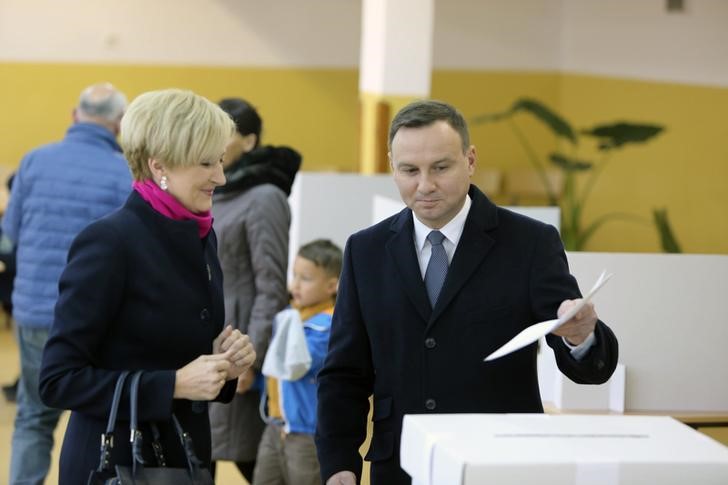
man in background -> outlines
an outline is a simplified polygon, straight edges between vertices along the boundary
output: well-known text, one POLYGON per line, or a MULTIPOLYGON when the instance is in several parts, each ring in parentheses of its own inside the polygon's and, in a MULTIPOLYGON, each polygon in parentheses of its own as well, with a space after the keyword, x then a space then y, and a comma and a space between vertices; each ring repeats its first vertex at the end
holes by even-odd
POLYGON ((37 148, 26 155, 21 162, 12 189, 10 200, 2 222, 3 233, 17 246, 17 273, 12 297, 21 368, 13 436, 9 483, 13 485, 42 485, 49 468, 54 432, 61 411, 46 407, 40 400, 38 388, 39 370, 43 348, 53 321, 53 313, 58 294, 58 281, 65 264, 69 247, 75 237, 85 226, 122 205, 131 190, 131 175, 116 139, 120 121, 127 104, 125 96, 111 85, 105 83, 90 86, 82 92, 77 106, 73 111, 73 123, 63 140, 37 148))

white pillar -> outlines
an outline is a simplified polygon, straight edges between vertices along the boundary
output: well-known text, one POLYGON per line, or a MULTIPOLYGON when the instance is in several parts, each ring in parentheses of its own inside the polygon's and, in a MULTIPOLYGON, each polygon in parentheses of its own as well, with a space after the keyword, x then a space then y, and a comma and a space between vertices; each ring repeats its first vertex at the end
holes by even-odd
POLYGON ((360 165, 362 173, 374 173, 387 171, 387 131, 390 120, 400 108, 415 99, 429 97, 431 83, 433 26, 434 22, 434 0, 362 0, 362 31, 359 87, 361 111, 361 136, 360 165))

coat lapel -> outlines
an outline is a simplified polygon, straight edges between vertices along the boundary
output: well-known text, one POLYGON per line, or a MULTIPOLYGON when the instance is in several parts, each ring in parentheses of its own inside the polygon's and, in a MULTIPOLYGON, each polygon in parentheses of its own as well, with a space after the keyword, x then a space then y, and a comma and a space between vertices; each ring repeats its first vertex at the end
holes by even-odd
POLYGON ((414 243, 412 213, 410 209, 404 209, 393 221, 390 229, 393 233, 391 237, 386 244, 386 248, 390 257, 394 262, 394 266, 401 278, 404 289, 417 311, 425 322, 429 321, 432 311, 420 270, 419 264, 415 250, 414 243))
POLYGON ((472 200, 472 204, 465 223, 463 231, 437 302, 428 320, 428 326, 435 322, 473 273, 480 265, 496 241, 486 232, 497 226, 497 207, 476 187, 471 185, 469 193, 472 200))

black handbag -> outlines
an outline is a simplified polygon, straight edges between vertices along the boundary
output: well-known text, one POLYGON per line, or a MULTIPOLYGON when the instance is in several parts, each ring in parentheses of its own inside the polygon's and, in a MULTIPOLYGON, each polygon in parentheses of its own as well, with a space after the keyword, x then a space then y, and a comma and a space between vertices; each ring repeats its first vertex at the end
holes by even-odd
POLYGON ((102 436, 101 454, 99 467, 89 475, 88 485, 215 485, 208 470, 201 467, 201 462, 195 454, 191 437, 182 428, 176 416, 172 415, 172 419, 176 433, 185 452, 187 464, 186 468, 177 468, 167 467, 156 426, 151 424, 153 437, 152 446, 158 466, 148 467, 142 457, 142 449, 143 437, 138 425, 138 389, 142 371, 137 371, 131 376, 130 391, 130 423, 132 450, 132 466, 117 465, 113 467, 110 462, 110 450, 113 446, 113 433, 121 392, 128 372, 122 372, 117 382, 106 432, 102 436))

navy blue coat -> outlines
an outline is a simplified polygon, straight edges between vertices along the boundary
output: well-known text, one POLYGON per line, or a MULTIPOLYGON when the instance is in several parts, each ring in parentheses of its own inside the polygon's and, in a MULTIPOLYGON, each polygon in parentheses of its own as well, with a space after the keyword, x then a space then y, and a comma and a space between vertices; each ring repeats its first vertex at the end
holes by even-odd
MULTIPOLYGON (((52 407, 72 410, 61 451, 59 484, 84 484, 89 472, 98 465, 100 436, 105 427, 115 383, 121 370, 144 370, 140 390, 140 422, 158 422, 169 466, 185 466, 184 455, 171 427, 170 419, 172 411, 192 437, 198 457, 210 465, 210 433, 207 403, 173 399, 175 371, 201 355, 211 353, 213 339, 222 331, 224 319, 221 270, 216 255, 216 239, 213 231, 201 241, 195 221, 174 221, 156 212, 135 191, 121 209, 93 223, 80 233, 71 246, 67 265, 61 277, 54 321, 44 352, 40 377, 40 393, 44 402, 52 407)), ((112 462, 123 464, 131 463, 128 435, 128 395, 125 391, 120 410, 112 462)), ((236 381, 230 381, 223 388, 217 400, 228 401, 233 397, 236 381)), ((155 464, 147 435, 145 456, 149 463, 155 464)))
MULTIPOLYGON (((412 210, 408 209, 350 237, 346 246, 327 359, 319 376, 317 445, 323 479, 343 469, 360 474, 361 459, 357 450, 365 438, 365 423, 369 407, 368 397, 373 394, 373 439, 366 459, 372 461, 371 478, 373 485, 410 484, 409 476, 399 468, 399 447, 403 416, 412 413, 474 413, 543 412, 536 369, 537 345, 533 345, 489 363, 482 360, 530 324, 554 318, 562 300, 580 297, 579 287, 569 271, 561 240, 553 227, 495 206, 474 185, 469 188, 472 205, 435 309, 430 307, 414 246, 412 210)), ((560 370, 577 383, 604 383, 617 365, 618 343, 610 329, 600 321, 596 328, 596 346, 578 363, 560 338, 549 334, 546 341, 554 350, 560 370)))

